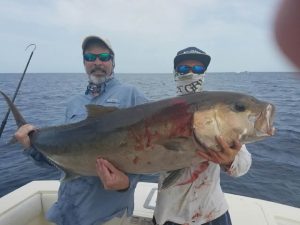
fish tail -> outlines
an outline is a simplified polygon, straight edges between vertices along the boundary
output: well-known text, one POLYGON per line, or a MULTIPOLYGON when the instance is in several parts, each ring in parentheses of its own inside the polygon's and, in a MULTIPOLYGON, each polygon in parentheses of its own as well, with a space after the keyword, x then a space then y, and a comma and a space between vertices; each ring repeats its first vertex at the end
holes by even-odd
POLYGON ((7 95, 1 91, 0 92, 0 93, 4 98, 8 105, 13 115, 15 120, 18 127, 20 127, 25 124, 27 124, 27 123, 17 108, 7 95))

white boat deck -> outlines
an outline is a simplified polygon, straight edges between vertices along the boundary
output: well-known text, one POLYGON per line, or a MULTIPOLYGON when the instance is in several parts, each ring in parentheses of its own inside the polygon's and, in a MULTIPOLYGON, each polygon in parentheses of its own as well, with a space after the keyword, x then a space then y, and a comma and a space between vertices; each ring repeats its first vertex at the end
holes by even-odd
MULTIPOLYGON (((51 225, 44 218, 45 213, 57 199, 57 192, 59 185, 59 181, 34 181, 0 198, 0 225, 51 225)), ((225 194, 229 204, 233 225, 300 225, 300 208, 293 207, 266 201, 247 197, 230 194, 225 194)), ((155 205, 157 189, 157 184, 151 183, 139 183, 135 193, 135 203, 134 216, 132 219, 132 224, 152 224, 151 221, 155 205)))

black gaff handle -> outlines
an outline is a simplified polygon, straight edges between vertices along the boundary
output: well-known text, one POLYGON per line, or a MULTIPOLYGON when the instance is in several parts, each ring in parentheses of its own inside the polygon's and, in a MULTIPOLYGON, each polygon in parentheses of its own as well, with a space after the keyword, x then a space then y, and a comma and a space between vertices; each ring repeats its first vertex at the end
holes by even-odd
MULTIPOLYGON (((21 78, 19 82, 13 97, 12 100, 13 104, 18 93, 23 80, 26 73, 27 69, 32 57, 34 52, 36 48, 36 44, 31 44, 27 46, 25 50, 26 51, 30 46, 34 46, 34 49, 32 51, 28 60, 25 68, 21 78)), ((8 118, 10 113, 10 109, 9 108, 1 124, 0 131, 0 139, 1 137, 1 136, 4 130, 8 118)))

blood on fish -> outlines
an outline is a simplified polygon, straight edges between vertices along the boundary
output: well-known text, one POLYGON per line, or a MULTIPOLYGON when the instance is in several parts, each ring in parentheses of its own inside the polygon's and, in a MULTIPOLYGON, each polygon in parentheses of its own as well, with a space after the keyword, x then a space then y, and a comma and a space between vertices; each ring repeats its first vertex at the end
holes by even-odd
POLYGON ((170 133, 170 137, 183 136, 187 136, 185 137, 191 136, 192 132, 192 116, 190 115, 186 116, 185 116, 174 119, 176 122, 173 123, 171 129, 170 133))
POLYGON ((135 150, 140 151, 147 149, 152 146, 155 141, 160 139, 165 136, 167 138, 178 137, 191 136, 192 132, 192 113, 188 111, 188 106, 185 101, 181 100, 180 99, 179 103, 173 103, 177 105, 176 106, 176 111, 174 108, 168 109, 163 113, 160 113, 153 116, 144 121, 144 132, 139 133, 134 130, 129 131, 129 136, 134 138, 135 142, 135 150), (153 127, 153 124, 160 124, 160 127, 153 127), (176 104, 180 104, 180 107, 176 104))
POLYGON ((139 159, 140 158, 136 156, 133 160, 133 163, 136 164, 138 163, 139 159))
POLYGON ((179 136, 184 137, 191 136, 192 133, 193 113, 189 112, 188 109, 189 109, 186 105, 182 105, 182 107, 171 113, 170 113, 168 118, 170 126, 169 137, 177 137, 179 136))
POLYGON ((155 130, 154 132, 150 132, 152 131, 150 130, 148 125, 146 125, 145 128, 145 133, 146 143, 146 147, 150 147, 153 142, 155 139, 159 139, 160 135, 158 131, 155 130))
POLYGON ((129 140, 132 139, 135 141, 134 148, 134 150, 139 151, 141 151, 145 149, 144 143, 144 139, 143 136, 140 135, 139 132, 136 131, 136 129, 129 129, 127 135, 129 140))

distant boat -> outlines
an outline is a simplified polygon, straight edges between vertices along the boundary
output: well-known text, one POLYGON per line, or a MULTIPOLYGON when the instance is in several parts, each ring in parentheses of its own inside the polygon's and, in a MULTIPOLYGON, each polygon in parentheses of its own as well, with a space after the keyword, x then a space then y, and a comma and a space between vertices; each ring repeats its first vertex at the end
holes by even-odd
MULTIPOLYGON (((0 225, 54 225, 45 220, 45 213, 57 199, 57 192, 59 185, 59 181, 33 181, 18 189, 0 198, 0 225)), ((230 194, 224 194, 229 204, 230 209, 229 209, 233 225, 300 225, 300 208, 298 208, 253 198, 230 194)), ((154 208, 156 203, 157 187, 157 183, 146 183, 142 182, 137 185, 135 193, 135 202, 134 215, 132 218, 132 225, 137 225, 141 224, 146 225, 152 225, 152 219, 154 208)))
POLYGON ((236 73, 240 74, 249 74, 251 72, 247 71, 241 71, 236 73))

